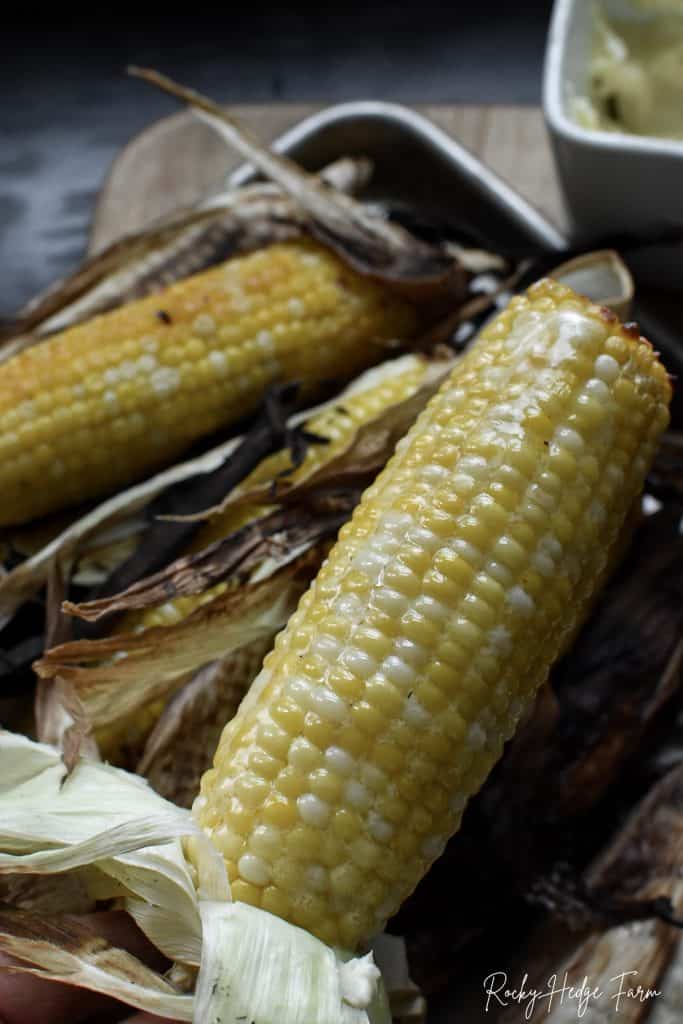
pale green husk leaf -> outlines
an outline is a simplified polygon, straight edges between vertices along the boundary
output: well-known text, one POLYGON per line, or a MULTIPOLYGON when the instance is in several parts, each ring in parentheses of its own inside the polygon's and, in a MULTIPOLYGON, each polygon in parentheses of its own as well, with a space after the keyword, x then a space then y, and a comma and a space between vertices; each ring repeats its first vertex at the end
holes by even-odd
MULTIPOLYGON (((222 859, 193 821, 189 813, 156 795, 140 777, 82 757, 69 775, 55 748, 0 730, 0 875, 45 877, 70 873, 93 899, 119 898, 150 940, 175 963, 199 967, 195 997, 184 996, 138 962, 100 940, 71 932, 78 925, 56 925, 48 936, 23 911, 7 909, 0 932, 0 949, 25 961, 24 970, 115 996, 132 1006, 175 1019, 214 1024, 243 1024, 244 1020, 267 1024, 390 1024, 391 1016, 384 986, 371 954, 357 959, 328 947, 309 933, 266 912, 240 903, 231 903, 229 886, 222 859)), ((417 1020, 412 985, 399 970, 405 1020, 417 1020)))
POLYGON ((0 734, 0 874, 53 874, 87 868, 87 885, 98 899, 120 897, 149 939, 170 958, 193 964, 200 962, 201 928, 195 879, 182 850, 181 837, 192 837, 197 876, 202 893, 214 899, 229 899, 229 887, 221 858, 198 829, 189 812, 161 798, 139 777, 107 765, 81 759, 68 777, 57 749, 2 730, 0 734))
POLYGON ((307 932, 264 911, 246 904, 203 901, 200 905, 203 929, 202 961, 195 995, 194 1021, 198 1024, 239 1024, 256 1020, 260 1024, 390 1024, 391 1018, 379 972, 369 957, 354 959, 337 952, 307 932))

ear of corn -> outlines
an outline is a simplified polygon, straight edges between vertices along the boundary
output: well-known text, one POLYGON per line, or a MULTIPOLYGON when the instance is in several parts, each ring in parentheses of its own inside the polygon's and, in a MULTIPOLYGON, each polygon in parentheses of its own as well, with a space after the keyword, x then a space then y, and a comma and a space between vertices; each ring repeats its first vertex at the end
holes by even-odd
POLYGON ((299 241, 273 246, 176 283, 162 293, 137 301, 56 335, 19 354, 0 367, 0 525, 22 522, 115 489, 176 457, 195 440, 251 412, 261 401, 265 387, 277 380, 301 380, 309 392, 326 380, 347 377, 379 359, 388 341, 409 337, 415 329, 415 315, 410 307, 344 266, 338 259, 313 242, 299 241))
MULTIPOLYGON (((269 483, 285 472, 293 484, 328 464, 348 446, 359 428, 417 391, 423 382, 429 366, 425 360, 415 355, 406 355, 366 373, 340 396, 339 403, 326 408, 306 422, 306 429, 328 442, 310 445, 300 466, 293 469, 289 451, 282 450, 264 459, 245 479, 235 493, 246 493, 259 485, 269 483)), ((130 753, 140 752, 142 744, 163 711, 167 698, 152 701, 138 712, 133 720, 125 719, 97 730, 96 737, 100 751, 105 759, 117 763, 131 764, 130 753)), ((212 601, 225 592, 230 583, 224 582, 209 588, 201 594, 173 598, 162 605, 126 614, 116 627, 118 633, 137 632, 159 626, 171 626, 185 619, 198 608, 212 601)), ((209 521, 197 534, 188 548, 189 553, 196 552, 228 536, 268 510, 264 507, 245 504, 234 506, 209 521)), ((254 665, 250 675, 246 666, 252 662, 237 652, 226 666, 224 677, 234 673, 233 687, 244 693, 261 665, 254 665)), ((208 745, 207 760, 215 747, 216 738, 208 745)))
POLYGON ((478 790, 589 601, 632 500, 640 490, 659 437, 668 420, 669 381, 649 344, 618 325, 615 317, 555 283, 544 280, 490 323, 398 448, 394 457, 370 488, 274 648, 236 716, 226 727, 194 812, 225 859, 234 898, 279 915, 330 943, 352 949, 379 930, 412 890, 457 828, 468 798, 478 790))

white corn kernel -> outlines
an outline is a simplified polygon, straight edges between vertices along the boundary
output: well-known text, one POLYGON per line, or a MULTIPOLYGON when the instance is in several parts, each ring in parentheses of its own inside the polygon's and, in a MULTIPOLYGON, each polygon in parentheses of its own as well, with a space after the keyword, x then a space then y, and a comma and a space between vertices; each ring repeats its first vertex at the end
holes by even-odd
POLYGON ((344 788, 344 798, 351 806, 359 810, 365 810, 370 804, 370 797, 366 788, 357 780, 351 779, 346 784, 344 788))
POLYGON ((400 658, 394 655, 389 655, 382 663, 381 669, 385 676, 397 686, 405 688, 412 686, 415 681, 415 670, 408 665, 400 658))
POLYGON ((420 703, 413 694, 406 699, 404 710, 404 715, 406 722, 417 728, 424 728, 430 724, 432 716, 429 713, 420 703))
POLYGON ((609 384, 614 382, 619 375, 620 369, 618 362, 612 356, 605 354, 600 354, 595 361, 594 367, 596 376, 601 380, 609 384))
POLYGON ((322 865, 316 864, 310 864, 306 870, 306 882, 314 892, 323 892, 328 888, 329 882, 329 873, 322 865))
POLYGON ((300 817, 307 824, 316 827, 323 828, 328 824, 331 813, 331 809, 328 803, 317 797, 314 794, 306 793, 297 798, 297 805, 300 817))
POLYGON ((529 594, 521 586, 514 586, 507 592, 507 601, 511 608, 519 614, 527 616, 532 614, 535 608, 535 603, 529 594))
POLYGON ((339 747, 331 746, 325 751, 324 758, 327 767, 333 771, 344 776, 351 776, 357 769, 357 765, 355 759, 346 751, 339 747))
POLYGON ((250 853, 246 853, 239 858, 238 865, 238 870, 242 878, 246 881, 258 886, 266 886, 270 880, 270 871, 268 865, 262 858, 250 853))
POLYGON ((336 694, 328 688, 324 687, 318 687, 313 690, 311 694, 311 707, 322 718, 338 723, 344 722, 348 717, 348 708, 345 702, 336 694))
POLYGON ((380 842, 389 842, 394 833, 394 827, 375 812, 371 811, 368 815, 368 830, 373 837, 380 842))

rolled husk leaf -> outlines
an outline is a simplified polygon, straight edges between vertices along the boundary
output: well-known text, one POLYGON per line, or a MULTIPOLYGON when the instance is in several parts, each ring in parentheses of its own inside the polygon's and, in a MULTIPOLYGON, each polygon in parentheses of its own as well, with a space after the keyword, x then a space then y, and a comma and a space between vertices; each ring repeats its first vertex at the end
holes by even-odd
POLYGON ((330 509, 317 508, 299 517, 277 512, 254 520, 223 539, 209 545, 198 552, 177 559, 158 572, 139 580, 121 592, 83 603, 63 602, 63 611, 93 624, 114 613, 135 611, 158 606, 177 597, 200 595, 222 581, 231 580, 246 584, 261 566, 271 567, 259 573, 260 580, 292 560, 293 554, 309 550, 326 537, 335 532, 353 508, 352 499, 340 500, 330 509))
POLYGON ((401 936, 384 933, 377 936, 372 945, 372 950, 376 964, 380 969, 389 1000, 392 1019, 399 1024, 426 1024, 427 1014, 427 1004, 419 989, 410 976, 405 939, 401 936))
POLYGON ((200 901, 203 936, 202 958, 195 994, 184 994, 163 976, 145 966, 133 955, 111 945, 71 915, 59 916, 48 922, 24 911, 0 908, 0 950, 17 959, 12 968, 49 980, 68 983, 116 998, 132 1007, 169 1018, 205 1024, 209 1021, 258 1021, 262 1024, 392 1024, 386 993, 371 954, 355 959, 329 948, 308 933, 265 912, 241 903, 200 901))
POLYGON ((609 249, 582 254, 567 261, 550 271, 549 275, 581 294, 613 310, 622 321, 628 319, 634 296, 634 282, 629 269, 616 251, 609 249))

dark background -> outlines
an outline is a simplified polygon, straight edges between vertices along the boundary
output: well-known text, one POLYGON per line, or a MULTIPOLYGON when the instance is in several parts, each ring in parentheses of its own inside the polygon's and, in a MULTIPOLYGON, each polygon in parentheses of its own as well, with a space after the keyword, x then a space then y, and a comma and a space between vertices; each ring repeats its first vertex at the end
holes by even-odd
POLYGON ((12 12, 3 12, 0 64, 0 314, 8 314, 57 277, 71 270, 83 255, 93 203, 112 159, 130 137, 158 118, 176 110, 178 105, 154 90, 122 75, 126 63, 151 64, 225 102, 334 101, 357 98, 379 98, 407 102, 538 103, 550 0, 477 0, 473 3, 349 3, 311 13, 306 5, 244 5, 241 12, 227 2, 219 14, 183 4, 184 15, 143 13, 117 7, 103 14, 99 4, 80 14, 63 4, 52 14, 34 6, 24 16, 16 0, 12 12))

